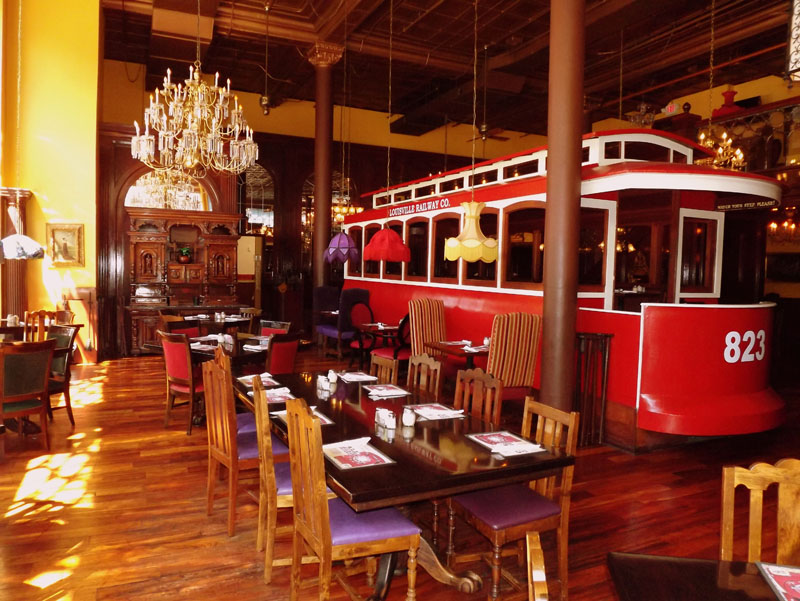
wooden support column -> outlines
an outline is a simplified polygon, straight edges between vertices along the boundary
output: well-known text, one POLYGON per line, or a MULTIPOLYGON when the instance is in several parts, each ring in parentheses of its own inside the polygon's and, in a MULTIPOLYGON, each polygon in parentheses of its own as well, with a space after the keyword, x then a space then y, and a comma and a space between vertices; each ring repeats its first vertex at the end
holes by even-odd
MULTIPOLYGON (((0 281, 2 290, 0 300, 0 314, 4 317, 9 314, 14 314, 22 318, 27 308, 27 287, 26 280, 27 260, 5 259, 0 266, 0 281)), ((25 203, 32 195, 31 190, 18 188, 0 187, 0 196, 2 211, 0 218, 0 238, 15 234, 23 234, 25 225, 25 203)))
POLYGON ((331 162, 333 112, 332 97, 332 67, 342 56, 343 46, 318 41, 309 53, 309 60, 315 68, 316 83, 315 100, 315 151, 314 192, 314 224, 312 250, 313 283, 315 287, 325 285, 326 273, 323 252, 331 239, 331 191, 332 185, 331 162))
POLYGON ((548 119, 548 166, 543 289, 543 324, 541 394, 542 402, 565 411, 572 410, 575 383, 574 352, 576 327, 578 278, 578 247, 579 243, 581 143, 583 120, 584 18, 585 0, 551 0, 548 119))

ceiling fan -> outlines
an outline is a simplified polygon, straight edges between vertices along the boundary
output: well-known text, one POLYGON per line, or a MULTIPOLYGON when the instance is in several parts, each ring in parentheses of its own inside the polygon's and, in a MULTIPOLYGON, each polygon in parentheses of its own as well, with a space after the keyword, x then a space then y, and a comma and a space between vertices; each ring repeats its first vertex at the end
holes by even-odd
POLYGON ((479 139, 484 142, 488 139, 506 141, 510 138, 499 135, 506 130, 499 127, 489 128, 486 118, 487 102, 488 72, 487 50, 489 46, 484 46, 484 58, 483 69, 484 73, 483 92, 483 115, 482 122, 478 129, 478 135, 467 141, 471 142, 479 139))

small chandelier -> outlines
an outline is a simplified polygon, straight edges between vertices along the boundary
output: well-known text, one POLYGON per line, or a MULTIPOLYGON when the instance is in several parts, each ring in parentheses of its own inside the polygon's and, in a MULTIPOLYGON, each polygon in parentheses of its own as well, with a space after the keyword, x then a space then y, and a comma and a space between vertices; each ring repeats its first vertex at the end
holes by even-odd
POLYGON ((200 59, 200 4, 198 0, 196 62, 189 69, 189 78, 182 84, 172 82, 169 68, 160 92, 157 87, 144 114, 144 133, 140 132, 139 123, 135 122, 136 134, 132 139, 131 150, 133 158, 138 159, 154 170, 179 170, 196 177, 204 177, 207 172, 240 174, 258 159, 258 146, 253 140, 253 130, 247 124, 237 97, 233 97, 233 109, 230 105, 231 95, 229 78, 226 87, 218 86, 219 72, 215 76, 214 85, 209 85, 203 80, 200 59))
POLYGON ((126 205, 131 206, 180 210, 192 210, 199 211, 204 210, 203 199, 195 179, 179 171, 168 171, 152 171, 139 178, 129 192, 129 196, 126 200, 126 205))
POLYGON ((743 170, 746 166, 743 153, 740 148, 732 146, 733 139, 727 135, 727 132, 723 132, 721 141, 717 142, 709 135, 703 132, 699 137, 699 144, 713 152, 713 157, 696 160, 696 164, 714 166, 737 170, 743 170))

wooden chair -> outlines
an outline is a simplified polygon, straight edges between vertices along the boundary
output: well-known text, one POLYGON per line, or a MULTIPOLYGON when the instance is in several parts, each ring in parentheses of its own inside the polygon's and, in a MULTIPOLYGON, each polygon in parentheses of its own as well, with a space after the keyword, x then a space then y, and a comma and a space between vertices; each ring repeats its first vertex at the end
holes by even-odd
MULTIPOLYGON (((253 385, 256 430, 258 440, 260 485, 259 490, 259 509, 257 539, 257 551, 265 551, 264 582, 271 583, 272 567, 291 565, 291 556, 276 558, 274 554, 274 544, 276 536, 292 534, 292 525, 277 527, 278 509, 290 508, 294 505, 291 478, 291 469, 288 461, 277 461, 274 455, 275 447, 275 435, 271 433, 268 398, 259 378, 254 378, 253 385)), ((315 556, 303 556, 303 563, 316 563, 320 560, 315 556)), ((335 498, 335 494, 328 490, 328 498, 335 498)), ((288 449, 281 445, 285 450, 288 460, 288 449)))
POLYGON ((235 534, 236 504, 240 472, 259 467, 258 439, 255 431, 237 428, 230 359, 218 346, 213 360, 202 363, 203 381, 206 392, 205 397, 209 459, 207 489, 207 514, 211 515, 213 508, 215 483, 217 479, 220 465, 226 468, 228 479, 228 506, 227 529, 229 537, 235 534))
POLYGON ((439 400, 441 391, 441 362, 425 354, 410 356, 409 363, 407 381, 407 387, 409 391, 421 398, 425 398, 437 401, 439 400))
POLYGON ((486 373, 480 368, 466 370, 459 370, 457 375, 454 405, 455 409, 463 409, 465 413, 479 418, 496 426, 499 425, 501 412, 504 386, 502 381, 486 373))
POLYGON ((781 459, 774 466, 766 463, 755 463, 748 468, 731 466, 723 468, 720 560, 733 561, 734 541, 734 505, 736 487, 743 486, 749 491, 748 541, 747 562, 762 562, 762 534, 763 502, 764 492, 773 484, 777 486, 776 530, 776 556, 775 563, 789 565, 800 565, 800 480, 800 459, 781 459))
MULTIPOLYGON (((319 558, 319 600, 329 600, 333 561, 403 551, 408 553, 407 572, 408 587, 406 599, 411 601, 415 599, 417 552, 420 542, 420 530, 397 509, 389 508, 355 513, 341 498, 328 499, 326 493, 324 464, 320 423, 303 399, 292 399, 287 402, 287 414, 294 507, 293 555, 290 594, 291 601, 297 601, 301 582, 301 558, 304 546, 319 558)), ((349 593, 350 586, 337 573, 337 579, 349 593)))
MULTIPOLYGON (((456 555, 454 551, 454 522, 456 513, 493 543, 493 551, 488 558, 492 575, 491 599, 497 599, 500 591, 502 548, 506 543, 524 540, 528 532, 556 531, 560 598, 566 601, 568 589, 568 531, 571 490, 574 466, 570 465, 561 469, 558 474, 523 484, 514 484, 457 495, 449 498, 449 536, 447 554, 449 564, 479 559, 480 554, 456 555)), ((535 401, 531 396, 525 399, 522 427, 522 434, 541 445, 550 452, 573 455, 577 447, 579 414, 575 412, 567 413, 535 401), (537 424, 533 430, 534 415, 537 424)), ((504 573, 516 590, 523 590, 525 586, 504 573)))
POLYGON ((540 540, 539 532, 528 532, 526 535, 527 559, 528 593, 528 601, 548 601, 548 594, 544 558, 540 540))
MULTIPOLYGON (((463 409, 466 414, 474 416, 495 426, 499 427, 503 392, 503 382, 485 373, 479 368, 470 370, 459 370, 457 375, 454 405, 455 409, 463 409)), ((431 501, 433 505, 432 530, 432 538, 434 546, 438 546, 439 524, 439 510, 442 499, 435 499, 431 501)), ((451 533, 450 538, 455 535, 451 533)))
POLYGON ((495 316, 492 324, 491 339, 486 371, 504 383, 504 399, 522 399, 531 394, 534 378, 541 326, 541 315, 528 313, 509 313, 495 316))
POLYGON ((166 375, 166 404, 164 424, 165 429, 169 423, 170 414, 176 399, 187 399, 189 408, 187 435, 191 435, 195 404, 204 394, 204 385, 191 362, 191 355, 189 342, 186 335, 177 333, 171 334, 158 330, 157 334, 160 340, 163 351, 166 375))
POLYGON ((254 335, 262 310, 257 308, 251 307, 247 307, 240 310, 240 315, 250 318, 250 323, 247 329, 247 332, 254 335))
POLYGON ((47 328, 50 323, 56 323, 56 311, 39 310, 37 311, 25 311, 23 324, 24 332, 24 340, 28 342, 41 341, 46 340, 47 334, 47 328))
POLYGON ((266 361, 266 371, 274 375, 295 373, 295 364, 299 345, 300 337, 299 333, 273 334, 270 341, 268 353, 266 361))
MULTIPOLYGON (((55 338, 39 342, 27 342, 7 343, 0 345, 0 426, 5 419, 18 418, 18 431, 21 437, 23 430, 22 419, 34 414, 39 414, 43 447, 49 451, 50 447, 47 426, 47 416, 48 382, 53 354, 56 344, 55 338)), ((0 438, 0 458, 4 457, 5 447, 4 428, 0 438)))
POLYGON ((371 356, 370 374, 378 377, 378 383, 385 384, 392 384, 397 385, 398 381, 399 361, 395 359, 390 359, 374 355, 371 356))
POLYGON ((51 420, 53 419, 53 410, 61 407, 52 407, 51 399, 53 395, 63 394, 66 411, 71 424, 75 425, 70 396, 71 367, 73 361, 75 340, 79 328, 71 325, 50 325, 47 334, 48 339, 52 338, 57 341, 51 365, 51 372, 48 385, 48 413, 51 420))

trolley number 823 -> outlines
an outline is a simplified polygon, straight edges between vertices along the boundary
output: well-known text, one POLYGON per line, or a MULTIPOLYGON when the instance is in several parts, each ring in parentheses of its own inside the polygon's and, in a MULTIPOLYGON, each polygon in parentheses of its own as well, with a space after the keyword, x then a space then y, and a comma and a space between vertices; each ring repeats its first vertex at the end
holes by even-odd
POLYGON ((756 332, 749 330, 742 333, 735 331, 729 331, 725 337, 725 341, 724 360, 729 363, 761 361, 765 355, 765 340, 766 336, 764 330, 760 330, 756 332))

